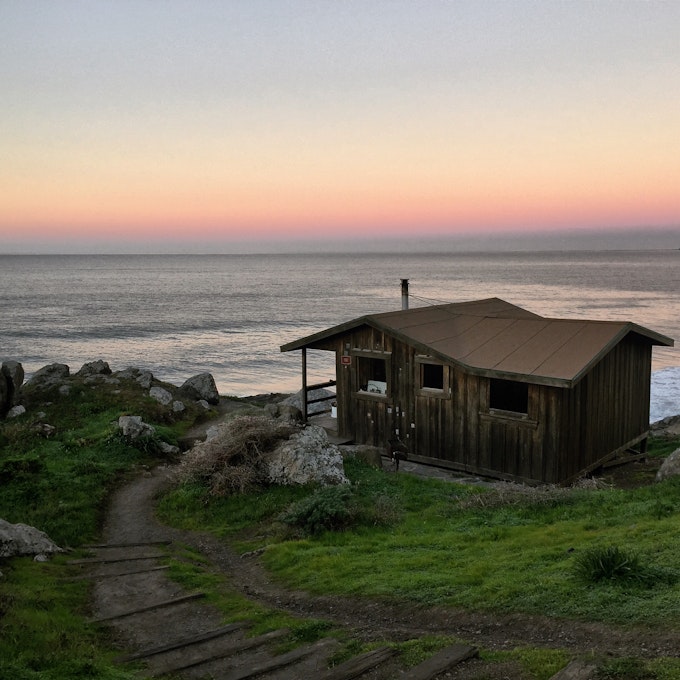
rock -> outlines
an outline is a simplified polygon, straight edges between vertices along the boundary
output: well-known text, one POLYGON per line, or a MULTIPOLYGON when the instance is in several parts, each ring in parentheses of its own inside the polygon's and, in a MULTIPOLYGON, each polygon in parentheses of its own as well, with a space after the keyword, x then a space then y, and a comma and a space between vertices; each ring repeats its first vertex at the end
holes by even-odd
POLYGON ((60 385, 58 389, 58 393, 62 396, 68 396, 71 392, 71 385, 65 384, 61 385, 60 385))
POLYGON ((22 405, 18 405, 11 408, 7 413, 7 419, 18 417, 26 413, 26 408, 22 405))
POLYGON ((186 410, 186 406, 183 402, 178 400, 174 400, 172 403, 172 408, 174 413, 180 413, 186 410))
POLYGON ((273 418, 283 420, 292 424, 302 423, 302 414, 301 410, 292 404, 280 403, 270 403, 265 405, 264 410, 265 414, 273 418))
POLYGON ((25 376, 23 367, 21 363, 13 360, 9 360, 2 363, 1 371, 6 377, 10 379, 15 390, 17 390, 22 386, 25 376))
POLYGON ((45 533, 33 527, 23 524, 12 524, 0 518, 0 558, 27 555, 51 554, 64 551, 55 544, 45 533))
POLYGON ((85 363, 76 374, 78 377, 88 377, 98 375, 111 375, 111 370, 108 363, 102 360, 98 360, 91 362, 85 363))
POLYGON ((367 445, 344 445, 339 448, 343 458, 353 457, 381 470, 382 468, 382 457, 384 453, 384 449, 378 447, 367 445))
POLYGON ((0 415, 8 409, 16 404, 16 396, 24 381, 24 370, 22 364, 16 361, 9 360, 2 363, 0 370, 0 415), (3 386, 2 388, 3 381, 6 388, 5 400, 3 404, 3 386))
POLYGON ((134 367, 129 367, 121 371, 118 371, 112 374, 114 378, 121 380, 129 380, 134 381, 141 385, 145 389, 150 389, 154 379, 153 375, 150 371, 141 369, 134 367))
POLYGON ((161 441, 159 445, 160 451, 164 454, 171 456, 174 456, 180 454, 180 448, 176 446, 170 444, 166 442, 161 441))
POLYGON ((159 386, 152 386, 149 391, 149 396, 151 397, 163 405, 168 405, 172 402, 173 398, 172 394, 167 390, 159 386))
POLYGON ((650 425, 650 432, 651 436, 666 439, 680 437, 680 415, 667 417, 650 425))
POLYGON ((33 426, 33 430, 37 432, 38 435, 47 438, 51 437, 56 431, 56 427, 55 427, 47 423, 38 422, 33 426))
POLYGON ((197 402, 197 404, 204 408, 205 410, 209 410, 210 409, 210 405, 207 401, 203 399, 199 399, 197 402))
POLYGON ((10 382, 4 374, 0 372, 0 417, 6 414, 10 407, 12 399, 10 382))
POLYGON ((151 436, 155 435, 155 428, 147 423, 144 423, 141 416, 120 416, 118 422, 118 426, 124 436, 130 440, 134 440, 140 437, 151 436))
POLYGON ((267 473, 269 481, 274 484, 289 485, 315 483, 330 485, 350 483, 344 473, 342 458, 338 447, 330 443, 324 429, 317 426, 309 426, 300 432, 294 434, 286 441, 281 443, 267 458, 267 473))
POLYGON ((53 363, 40 369, 26 382, 26 386, 35 389, 48 389, 63 384, 70 374, 69 366, 65 364, 53 363))
POLYGON ((677 449, 669 455, 664 461, 657 472, 656 481, 659 482, 670 477, 680 475, 680 449, 677 449))
POLYGON ((213 376, 209 373, 202 373, 188 379, 179 389, 180 393, 194 400, 204 400, 210 404, 215 405, 219 403, 219 394, 213 376))
MULTIPOLYGON (((311 415, 321 413, 328 410, 330 407, 331 397, 335 398, 335 393, 326 389, 317 389, 308 392, 308 402, 313 401, 319 399, 328 398, 328 400, 310 404, 308 403, 308 414, 311 415)), ((299 392, 284 399, 279 404, 286 405, 296 406, 302 412, 302 391, 299 392)))

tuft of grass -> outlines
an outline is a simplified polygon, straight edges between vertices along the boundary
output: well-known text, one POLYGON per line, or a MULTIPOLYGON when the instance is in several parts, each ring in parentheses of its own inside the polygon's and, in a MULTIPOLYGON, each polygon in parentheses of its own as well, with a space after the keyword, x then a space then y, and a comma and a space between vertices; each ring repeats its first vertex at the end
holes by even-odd
POLYGON ((631 582, 650 587, 662 583, 674 583, 677 579, 674 572, 644 565, 637 553, 621 549, 617 546, 594 546, 577 555, 574 564, 575 575, 584 582, 597 584, 603 581, 626 584, 631 582))

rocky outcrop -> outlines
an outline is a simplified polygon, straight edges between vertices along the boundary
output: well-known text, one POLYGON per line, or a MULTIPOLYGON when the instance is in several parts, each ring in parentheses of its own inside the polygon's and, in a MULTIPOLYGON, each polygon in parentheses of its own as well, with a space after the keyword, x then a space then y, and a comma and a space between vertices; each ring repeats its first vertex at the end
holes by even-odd
POLYGON ((75 375, 79 377, 87 377, 105 375, 110 375, 112 372, 108 363, 102 360, 98 360, 86 363, 85 363, 75 375))
POLYGON ((677 449, 667 457, 661 465, 657 472, 656 479, 657 483, 665 479, 680 475, 680 449, 677 449))
POLYGON ((22 364, 15 361, 10 360, 2 363, 0 370, 0 417, 4 416, 16 403, 16 397, 24 381, 24 372, 22 364))
POLYGON ((331 485, 350 483, 344 472, 342 456, 337 446, 329 442, 326 432, 323 428, 316 426, 309 426, 300 432, 293 434, 288 440, 281 443, 267 458, 266 466, 269 483, 284 485, 302 485, 312 483, 331 485))
POLYGON ((676 415, 667 417, 650 425, 650 432, 651 436, 664 439, 671 439, 680 436, 680 415, 676 415))
POLYGON ((219 394, 213 376, 209 373, 202 373, 187 379, 179 389, 179 394, 195 401, 204 400, 210 404, 215 405, 219 403, 219 394))
POLYGON ((44 555, 64 551, 57 545, 43 532, 33 527, 23 524, 12 524, 0 518, 0 558, 31 555, 44 555))
MULTIPOLYGON (((308 415, 317 414, 329 410, 331 399, 335 397, 335 393, 325 389, 312 390, 308 393, 308 415), (319 399, 325 399, 327 400, 317 402, 319 399), (317 403, 309 403, 313 401, 317 403)), ((288 397, 281 401, 281 404, 294 406, 302 411, 302 390, 288 397)))
POLYGON ((149 389, 152 385, 154 378, 153 374, 150 371, 133 367, 129 367, 123 370, 112 373, 113 378, 120 380, 128 380, 136 382, 145 389, 149 389))
POLYGON ((59 363, 54 363, 45 366, 37 371, 26 383, 25 387, 34 390, 46 390, 64 385, 66 380, 70 374, 70 370, 68 365, 59 363))

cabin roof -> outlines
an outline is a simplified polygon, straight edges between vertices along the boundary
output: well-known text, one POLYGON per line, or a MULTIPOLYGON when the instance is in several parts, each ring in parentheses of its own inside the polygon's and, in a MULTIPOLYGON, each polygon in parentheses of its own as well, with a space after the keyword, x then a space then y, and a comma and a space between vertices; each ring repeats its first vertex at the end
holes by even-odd
POLYGON ((457 364, 474 373, 531 382, 568 386, 575 384, 608 352, 629 333, 635 333, 654 345, 673 346, 672 339, 631 322, 558 319, 543 317, 498 298, 447 304, 366 315, 281 346, 281 351, 327 346, 328 340, 364 325, 383 331, 415 347, 420 352, 440 360, 457 364))

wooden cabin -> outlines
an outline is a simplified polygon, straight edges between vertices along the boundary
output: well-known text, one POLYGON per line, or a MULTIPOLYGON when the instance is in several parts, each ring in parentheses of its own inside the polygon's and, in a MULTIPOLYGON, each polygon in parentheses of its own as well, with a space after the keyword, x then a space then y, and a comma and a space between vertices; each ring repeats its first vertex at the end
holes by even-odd
POLYGON ((648 434, 652 346, 673 346, 670 338, 630 322, 548 319, 497 298, 417 308, 364 316, 281 346, 281 351, 303 350, 303 387, 307 387, 306 349, 334 351, 336 370, 337 434, 357 442, 386 447, 390 438, 399 437, 412 460, 479 475, 531 483, 567 483, 627 451, 645 453, 648 434))

